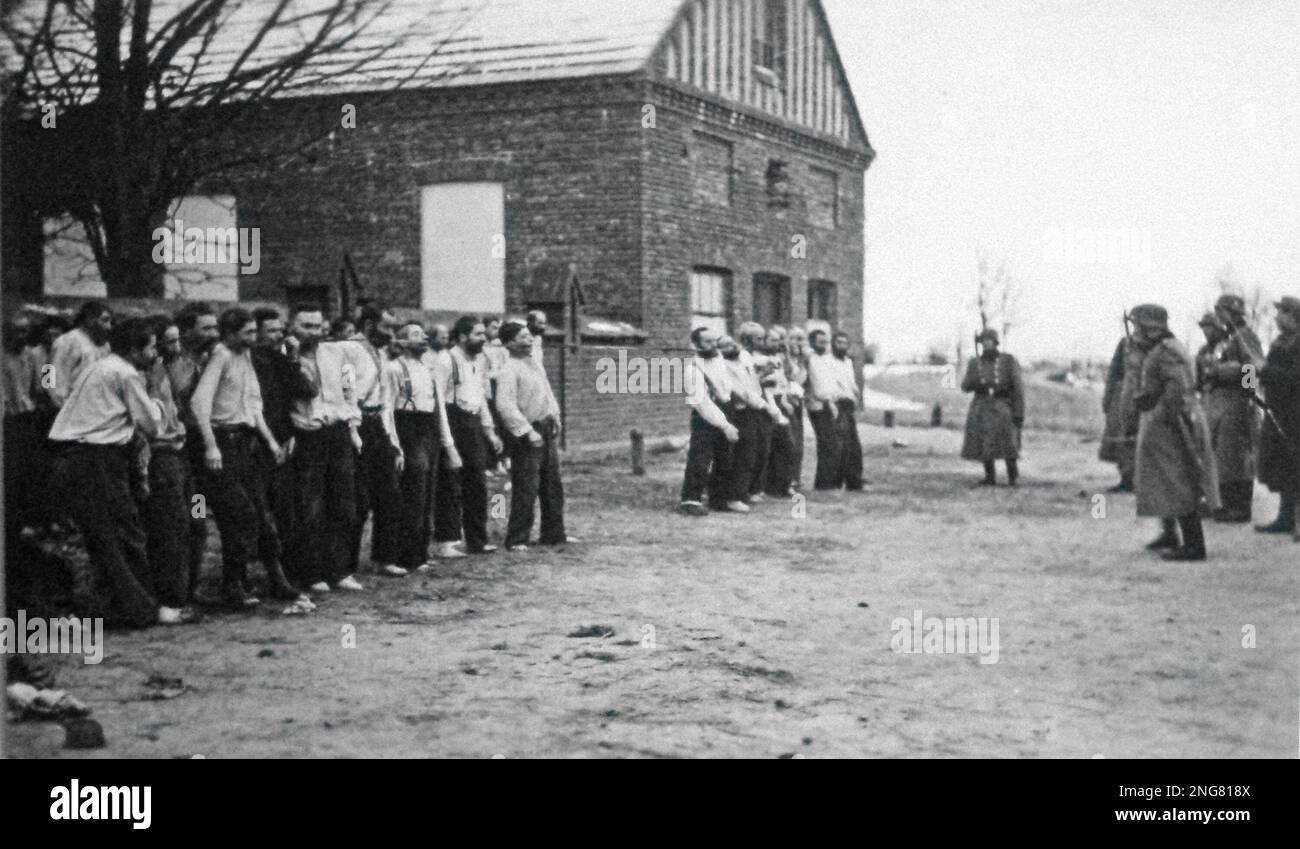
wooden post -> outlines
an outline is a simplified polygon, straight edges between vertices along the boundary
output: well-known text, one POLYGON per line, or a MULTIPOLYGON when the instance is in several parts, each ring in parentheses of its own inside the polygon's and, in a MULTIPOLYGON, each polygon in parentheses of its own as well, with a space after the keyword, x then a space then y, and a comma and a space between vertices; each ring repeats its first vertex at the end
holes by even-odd
POLYGON ((887 410, 884 414, 884 428, 893 428, 895 424, 895 415, 893 410, 887 410))
POLYGON ((942 420, 943 416, 941 404, 936 402, 932 410, 931 421, 931 426, 937 428, 942 426, 942 420))
POLYGON ((630 431, 631 445, 631 450, 632 472, 633 476, 644 476, 645 472, 644 463, 644 436, 637 428, 630 431))

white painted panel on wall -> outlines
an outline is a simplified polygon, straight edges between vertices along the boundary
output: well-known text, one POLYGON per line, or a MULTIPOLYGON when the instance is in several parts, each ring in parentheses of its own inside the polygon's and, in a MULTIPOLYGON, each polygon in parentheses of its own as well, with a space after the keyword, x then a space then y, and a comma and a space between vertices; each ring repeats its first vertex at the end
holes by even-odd
POLYGON ((447 183, 424 186, 421 191, 421 253, 422 309, 472 313, 500 313, 505 309, 504 189, 500 183, 447 183))

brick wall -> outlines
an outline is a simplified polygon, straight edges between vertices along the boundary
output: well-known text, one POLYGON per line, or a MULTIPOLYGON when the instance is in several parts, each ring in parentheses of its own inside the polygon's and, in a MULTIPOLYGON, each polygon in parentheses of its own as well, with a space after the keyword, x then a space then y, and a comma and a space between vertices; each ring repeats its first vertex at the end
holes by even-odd
POLYGON ((545 358, 547 373, 557 397, 565 411, 565 427, 569 446, 628 441, 631 429, 637 428, 649 439, 684 434, 689 426, 689 412, 682 392, 662 390, 681 388, 669 386, 651 386, 661 391, 651 393, 601 392, 609 385, 597 382, 602 372, 619 363, 621 350, 629 363, 634 357, 671 359, 684 365, 694 354, 688 350, 651 347, 580 347, 576 351, 558 345, 545 348, 545 358), (561 366, 563 356, 563 381, 561 366))

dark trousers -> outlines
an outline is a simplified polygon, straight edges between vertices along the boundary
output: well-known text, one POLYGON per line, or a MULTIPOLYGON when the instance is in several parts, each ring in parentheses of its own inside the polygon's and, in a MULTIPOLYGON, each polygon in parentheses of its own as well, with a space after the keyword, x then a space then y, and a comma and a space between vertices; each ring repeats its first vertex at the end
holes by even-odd
POLYGON ((367 516, 373 512, 371 540, 371 563, 386 564, 395 562, 395 524, 399 501, 398 476, 395 467, 396 454, 379 415, 366 414, 362 420, 360 431, 363 447, 357 459, 356 472, 356 517, 350 554, 350 572, 358 571, 363 532, 367 516))
POLYGON ((291 581, 306 586, 322 581, 333 584, 348 576, 356 511, 356 452, 346 423, 336 423, 314 431, 296 431, 293 464, 294 507, 295 525, 287 551, 289 556, 285 565, 291 581))
POLYGON ((851 401, 840 401, 837 406, 837 414, 833 419, 829 407, 810 414, 816 438, 817 466, 815 481, 815 488, 820 490, 845 488, 857 490, 862 488, 862 451, 857 429, 855 404, 851 401))
MULTIPOLYGON (((291 460, 279 465, 275 461, 269 450, 262 449, 262 480, 265 498, 275 522, 282 548, 286 547, 293 538, 295 523, 295 489, 293 480, 294 468, 291 460)), ((285 437, 280 444, 287 445, 289 437, 285 437)), ((264 558, 267 552, 261 552, 264 558)))
MULTIPOLYGON (((773 425, 767 465, 764 476, 764 491, 775 498, 788 496, 791 485, 797 480, 794 469, 795 462, 794 433, 794 418, 790 416, 790 425, 773 425)), ((796 407, 796 412, 801 416, 801 410, 796 407)))
POLYGON ((511 464, 511 506, 505 541, 507 546, 527 544, 535 516, 534 505, 540 497, 541 513, 540 543, 544 545, 564 543, 567 538, 563 516, 563 490, 561 477, 557 427, 554 419, 549 417, 543 421, 533 423, 533 427, 543 438, 542 446, 533 446, 526 437, 517 437, 506 432, 505 441, 511 464))
POLYGON ((171 607, 183 607, 190 599, 189 543, 191 515, 190 493, 192 489, 188 458, 181 447, 153 446, 149 466, 149 494, 141 508, 140 515, 146 535, 150 575, 148 585, 159 604, 171 607))
POLYGON ((802 474, 804 454, 805 428, 803 400, 792 398, 788 400, 795 411, 790 418, 790 431, 792 447, 792 453, 790 461, 790 475, 792 484, 798 489, 802 484, 802 474))
POLYGON ((746 501, 750 493, 750 484, 754 477, 754 469, 761 463, 760 452, 763 439, 764 420, 770 423, 770 418, 766 410, 748 408, 735 410, 734 423, 739 432, 739 438, 733 447, 733 465, 728 500, 746 501))
POLYGON ((394 523, 394 563, 403 568, 410 569, 418 567, 426 562, 431 534, 431 508, 436 490, 442 451, 437 414, 399 411, 395 414, 397 431, 405 459, 400 479, 400 499, 394 523))
POLYGON ((745 496, 751 496, 762 492, 764 488, 776 426, 770 414, 765 410, 759 410, 754 418, 754 426, 756 437, 745 496))
POLYGON ((252 428, 215 429, 214 433, 222 458, 222 468, 216 471, 205 470, 203 486, 221 538, 223 585, 241 584, 246 578, 247 565, 257 558, 265 564, 279 563, 281 546, 275 522, 265 495, 263 472, 264 462, 260 438, 252 428))
POLYGON ((690 421, 690 439, 687 456, 685 476, 681 492, 681 502, 701 502, 707 489, 710 507, 722 508, 731 497, 731 484, 734 456, 733 445, 726 438, 723 431, 711 425, 693 410, 690 421))
POLYGON ((203 562, 206 552, 209 533, 206 504, 202 503, 206 498, 201 491, 205 475, 205 451, 202 436, 195 431, 187 434, 185 448, 187 458, 189 491, 186 498, 190 505, 187 538, 188 591, 190 600, 194 600, 201 578, 203 562), (202 495, 202 501, 195 498, 202 495))
POLYGON ((434 537, 437 542, 453 542, 459 540, 463 531, 466 551, 480 551, 487 542, 487 514, 488 502, 485 473, 488 447, 479 416, 467 413, 453 404, 447 406, 447 414, 455 445, 462 461, 462 468, 439 477, 437 483, 436 505, 437 515, 434 537))
POLYGON ((16 539, 22 528, 41 523, 42 503, 48 500, 44 479, 48 469, 42 464, 46 432, 40 430, 47 420, 39 410, 6 416, 4 420, 3 449, 6 538, 16 539))
POLYGON ((69 516, 81 533, 89 557, 97 602, 103 606, 106 619, 137 627, 145 627, 157 621, 158 603, 149 591, 150 571, 145 534, 130 486, 130 452, 126 446, 67 445, 61 451, 54 464, 55 485, 69 516))

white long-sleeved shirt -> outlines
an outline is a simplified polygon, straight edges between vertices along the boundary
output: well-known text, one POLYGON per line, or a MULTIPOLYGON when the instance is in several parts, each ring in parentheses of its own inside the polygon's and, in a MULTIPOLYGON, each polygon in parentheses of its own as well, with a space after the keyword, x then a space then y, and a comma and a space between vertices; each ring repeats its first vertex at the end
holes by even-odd
POLYGON ((384 364, 384 381, 386 385, 386 395, 396 412, 415 412, 438 416, 440 441, 444 448, 454 448, 454 442, 447 418, 446 409, 432 369, 423 361, 403 356, 384 364))
POLYGON ((54 370, 54 383, 49 389, 49 396, 56 406, 61 406, 66 400, 73 389, 78 378, 86 368, 109 354, 108 345, 96 345, 87 333, 79 327, 72 329, 56 338, 51 347, 50 357, 54 370))
POLYGON ((684 386, 687 392, 686 402, 709 424, 721 430, 729 423, 718 404, 729 403, 732 396, 731 376, 724 360, 720 355, 710 358, 694 357, 687 367, 684 374, 684 386))
POLYGON ((159 402, 149 397, 144 376, 130 363, 116 354, 111 354, 87 367, 67 397, 55 420, 49 435, 50 440, 109 446, 121 446, 130 442, 137 428, 150 438, 157 436, 163 422, 163 409, 159 402))
POLYGON ((512 356, 504 365, 498 376, 497 410, 506 429, 513 435, 521 437, 532 431, 532 424, 548 417, 559 418, 560 410, 544 370, 531 356, 523 358, 512 356))
POLYGON ((846 356, 842 360, 829 351, 824 354, 814 354, 809 357, 808 365, 809 381, 809 409, 820 410, 825 403, 837 403, 841 401, 858 401, 858 389, 855 379, 852 360, 846 356))
POLYGON ((495 429, 488 403, 487 358, 482 352, 471 358, 457 345, 433 359, 434 371, 446 403, 453 404, 464 412, 478 416, 485 429, 495 429))

